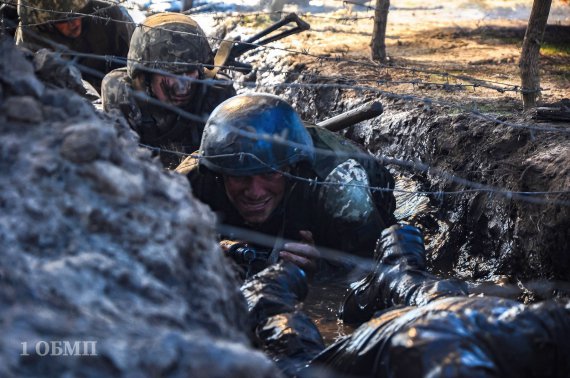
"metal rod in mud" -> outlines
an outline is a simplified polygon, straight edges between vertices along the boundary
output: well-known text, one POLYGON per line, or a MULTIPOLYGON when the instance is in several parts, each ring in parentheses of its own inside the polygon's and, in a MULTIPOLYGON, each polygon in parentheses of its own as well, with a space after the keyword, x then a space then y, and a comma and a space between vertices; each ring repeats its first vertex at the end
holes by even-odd
POLYGON ((359 107, 317 123, 316 125, 327 129, 336 132, 351 126, 362 121, 377 117, 383 113, 383 105, 378 101, 371 101, 359 107))

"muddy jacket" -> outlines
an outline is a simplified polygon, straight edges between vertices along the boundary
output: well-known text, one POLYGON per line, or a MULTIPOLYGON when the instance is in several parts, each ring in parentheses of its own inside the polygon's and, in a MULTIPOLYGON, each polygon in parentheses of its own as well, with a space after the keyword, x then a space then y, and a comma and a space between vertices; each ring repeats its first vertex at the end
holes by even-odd
MULTIPOLYGON (((16 34, 16 44, 21 45, 35 51, 45 47, 55 51, 59 50, 58 45, 62 45, 73 52, 92 54, 103 56, 105 55, 126 58, 129 48, 130 39, 134 29, 133 20, 123 7, 100 1, 91 1, 89 6, 82 13, 89 13, 102 18, 86 16, 82 18, 82 31, 80 36, 76 38, 69 38, 64 36, 51 24, 28 26, 20 26, 16 34)), ((93 72, 88 72, 80 67, 83 78, 94 86, 96 90, 100 92, 101 82, 104 75, 112 70, 125 65, 127 60, 123 63, 114 62, 110 60, 85 57, 71 57, 77 64, 85 67, 93 72)))
POLYGON ((316 127, 307 127, 317 150, 316 160, 311 168, 302 169, 296 174, 305 178, 328 183, 333 185, 316 185, 300 180, 289 180, 285 196, 281 203, 266 222, 256 227, 246 224, 226 195, 222 178, 198 166, 194 159, 187 159, 176 169, 180 173, 187 174, 196 197, 210 206, 218 214, 219 220, 222 224, 256 231, 274 237, 278 236, 291 240, 299 240, 299 230, 308 230, 312 232, 316 245, 363 257, 371 257, 377 240, 382 230, 395 222, 393 214, 395 203, 392 191, 379 191, 371 196, 368 186, 388 188, 394 188, 394 180, 390 173, 374 159, 366 159, 362 163, 342 153, 358 148, 347 140, 327 130, 316 127), (339 184, 348 184, 342 188, 339 184))
MULTIPOLYGON (((217 105, 236 94, 234 87, 221 82, 228 77, 219 75, 215 78, 220 80, 220 85, 198 85, 195 89, 194 99, 189 106, 181 109, 185 111, 204 119, 204 122, 191 121, 165 108, 134 98, 132 82, 125 69, 118 69, 108 74, 104 79, 102 87, 102 100, 105 111, 117 109, 125 116, 131 127, 139 134, 141 143, 155 147, 187 153, 192 153, 198 149, 206 119, 217 105)), ((181 160, 179 156, 162 152, 160 157, 166 167, 175 168, 181 160)))
POLYGON ((447 377, 451 378, 468 377, 520 378, 527 377, 569 377, 570 371, 570 303, 547 302, 526 306, 514 301, 493 297, 453 297, 438 300, 422 307, 406 307, 385 312, 359 327, 352 335, 332 345, 324 351, 311 363, 312 367, 325 367, 342 376, 359 377, 447 377))

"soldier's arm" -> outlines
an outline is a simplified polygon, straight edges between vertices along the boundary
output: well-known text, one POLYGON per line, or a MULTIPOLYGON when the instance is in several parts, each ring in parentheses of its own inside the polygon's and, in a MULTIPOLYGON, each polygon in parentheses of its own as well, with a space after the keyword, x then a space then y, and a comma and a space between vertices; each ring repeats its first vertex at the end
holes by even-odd
POLYGON ((322 219, 321 223, 326 225, 329 245, 333 248, 356 255, 364 257, 372 257, 375 244, 383 229, 387 226, 379 213, 370 190, 370 182, 366 171, 356 160, 348 159, 331 171, 319 188, 318 202, 321 209, 322 219))

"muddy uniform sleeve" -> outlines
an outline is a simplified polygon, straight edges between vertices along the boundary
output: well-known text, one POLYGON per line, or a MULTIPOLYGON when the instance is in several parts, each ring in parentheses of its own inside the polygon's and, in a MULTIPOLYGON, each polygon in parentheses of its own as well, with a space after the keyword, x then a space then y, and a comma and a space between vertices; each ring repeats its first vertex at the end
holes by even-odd
POLYGON ((311 135, 316 151, 316 160, 314 164, 314 169, 320 178, 326 178, 337 167, 341 164, 350 160, 357 163, 359 167, 365 171, 367 183, 372 202, 385 228, 397 222, 394 216, 395 204, 395 198, 393 192, 395 185, 395 181, 392 175, 387 168, 382 165, 380 161, 352 141, 336 133, 330 131, 321 127, 307 125, 307 129, 311 135))
POLYGON ((339 314, 342 320, 348 323, 359 323, 369 320, 375 312, 398 306, 422 306, 443 297, 453 297, 464 296, 468 295, 466 283, 453 279, 442 279, 426 271, 426 255, 423 236, 417 228, 407 225, 395 225, 384 230, 376 248, 374 256, 376 261, 374 268, 366 277, 352 284, 343 302, 339 314))
POLYGON ((369 189, 370 184, 367 173, 361 165, 354 160, 349 159, 332 170, 318 190, 319 213, 322 214, 320 222, 326 235, 327 244, 336 249, 363 257, 372 257, 376 242, 386 225, 375 206, 373 197, 369 189))
POLYGON ((321 219, 326 235, 327 245, 339 250, 364 257, 372 257, 375 245, 383 229, 395 223, 393 212, 395 208, 395 202, 393 194, 394 180, 391 174, 372 156, 364 152, 352 142, 341 136, 322 128, 308 126, 307 128, 311 135, 317 152, 313 168, 322 184, 318 188, 318 203, 322 215, 321 219), (371 188, 385 188, 386 190, 371 190, 371 188))
POLYGON ((297 309, 297 305, 306 298, 308 290, 307 279, 304 272, 292 263, 281 262, 264 270, 247 280, 241 288, 248 304, 250 328, 256 342, 276 363, 287 376, 296 376, 297 372, 319 353, 324 349, 324 343, 317 328, 307 315, 297 309))
POLYGON ((104 110, 108 112, 115 110, 120 112, 127 120, 130 126, 138 133, 142 116, 141 112, 132 95, 132 88, 125 68, 121 68, 108 73, 103 79, 101 87, 101 97, 104 110))

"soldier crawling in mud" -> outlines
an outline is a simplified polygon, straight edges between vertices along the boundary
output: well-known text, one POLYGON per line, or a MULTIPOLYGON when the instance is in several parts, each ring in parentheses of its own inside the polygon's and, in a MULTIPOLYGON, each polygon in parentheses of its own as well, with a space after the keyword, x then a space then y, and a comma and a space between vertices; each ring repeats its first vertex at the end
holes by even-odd
POLYGON ((84 80, 88 81, 99 93, 103 76, 112 70, 126 65, 119 59, 127 57, 130 38, 134 29, 134 24, 132 19, 125 8, 111 2, 96 0, 18 0, 18 12, 20 21, 15 38, 16 44, 28 48, 34 52, 44 47, 54 51, 68 51, 72 54, 79 53, 98 55, 100 57, 70 56, 79 66, 84 80))
POLYGON ((340 312, 345 322, 365 322, 350 335, 325 348, 315 324, 297 307, 307 294, 307 276, 300 268, 288 262, 281 262, 266 269, 254 276, 242 286, 254 324, 253 333, 257 338, 256 342, 271 357, 287 376, 304 377, 321 376, 344 377, 446 377, 450 378, 473 377, 517 378, 526 377, 569 377, 570 370, 570 302, 545 301, 531 305, 497 297, 467 297, 466 283, 456 280, 442 280, 426 272, 424 240, 420 231, 412 226, 395 225, 383 230, 374 253, 375 266, 367 276, 353 285, 340 312))
MULTIPOLYGON (((207 121, 200 149, 201 159, 188 158, 176 169, 180 173, 188 175, 195 196, 209 205, 218 215, 222 226, 235 227, 264 234, 273 240, 272 260, 280 258, 294 263, 311 273, 318 269, 324 273, 331 266, 318 259, 320 254, 315 245, 342 251, 358 256, 370 257, 381 230, 396 222, 393 214, 395 203, 393 194, 394 180, 390 173, 375 159, 341 136, 320 127, 306 127, 292 107, 282 99, 268 94, 250 94, 233 97, 218 106, 207 121), (371 192, 370 187, 388 189, 371 192)), ((245 262, 246 277, 262 268, 245 262)), ((222 230, 222 234, 233 239, 231 232, 222 230)), ((232 245, 232 251, 237 251, 242 244, 232 245)), ((252 240, 248 240, 250 246, 255 245, 252 240)))
MULTIPOLYGON (((117 109, 123 113, 132 128, 139 134, 141 143, 152 146, 187 153, 197 151, 205 121, 213 109, 220 103, 236 93, 232 85, 223 83, 228 77, 218 73, 214 79, 219 83, 200 83, 191 79, 206 79, 207 72, 205 66, 213 64, 213 53, 204 32, 191 17, 176 13, 162 13, 148 17, 140 27, 136 29, 131 40, 126 69, 119 69, 107 74, 103 81, 102 90, 103 107, 107 111, 117 109), (176 108, 195 117, 195 121, 188 121, 188 116, 181 116, 176 108)), ((163 152, 160 157, 165 167, 174 168, 180 161, 178 156, 163 152)))
POLYGON ((497 297, 469 298, 466 283, 452 279, 441 279, 427 272, 424 242, 421 232, 415 227, 394 224, 392 191, 371 193, 370 186, 393 188, 393 179, 381 165, 375 165, 339 136, 321 128, 306 127, 291 106, 276 96, 264 94, 234 96, 218 106, 207 121, 200 149, 201 158, 188 158, 176 171, 188 175, 195 195, 218 212, 222 225, 221 232, 230 234, 235 230, 222 228, 232 226, 259 232, 275 239, 275 249, 282 260, 249 277, 241 288, 247 301, 255 343, 270 356, 287 376, 414 377, 440 376, 445 377, 566 377, 570 371, 570 305, 547 302, 529 306, 497 297), (348 323, 364 323, 351 335, 326 348, 314 323, 298 308, 308 291, 308 274, 315 270, 320 255, 315 245, 331 247, 342 251, 374 258, 375 262, 366 276, 352 285, 341 308, 341 318, 348 323), (282 239, 299 240, 281 243, 282 239))

